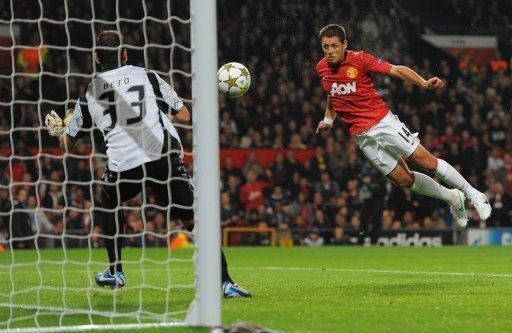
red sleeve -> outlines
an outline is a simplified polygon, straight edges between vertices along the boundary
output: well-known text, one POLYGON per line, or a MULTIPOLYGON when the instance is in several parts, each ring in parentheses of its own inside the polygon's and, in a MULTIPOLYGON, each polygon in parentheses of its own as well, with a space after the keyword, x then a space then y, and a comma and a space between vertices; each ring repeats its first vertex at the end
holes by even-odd
POLYGON ((392 65, 386 61, 380 58, 376 58, 376 57, 363 51, 361 51, 362 63, 367 72, 372 72, 384 74, 389 74, 389 73, 391 69, 392 65))
POLYGON ((240 194, 241 202, 245 204, 248 202, 249 193, 250 191, 248 187, 248 184, 244 184, 240 190, 240 194))

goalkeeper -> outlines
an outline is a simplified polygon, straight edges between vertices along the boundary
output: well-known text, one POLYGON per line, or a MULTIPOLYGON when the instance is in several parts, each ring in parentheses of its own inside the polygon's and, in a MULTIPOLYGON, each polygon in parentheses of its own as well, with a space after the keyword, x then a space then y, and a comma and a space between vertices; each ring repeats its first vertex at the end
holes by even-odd
MULTIPOLYGON (((158 206, 167 207, 171 201, 170 215, 192 225, 193 217, 193 187, 190 176, 182 161, 183 151, 178 133, 170 120, 182 122, 187 122, 191 119, 188 110, 172 88, 156 74, 140 67, 126 65, 127 57, 126 49, 122 48, 122 36, 117 31, 109 30, 101 32, 97 39, 95 59, 103 71, 89 84, 87 93, 79 98, 73 111, 68 113, 64 121, 52 110, 46 117, 45 122, 51 135, 59 137, 60 148, 65 149, 72 146, 76 140, 92 129, 93 124, 102 131, 107 151, 108 165, 103 176, 103 184, 101 209, 96 209, 98 219, 102 225, 104 240, 111 266, 103 272, 95 275, 95 280, 98 285, 114 288, 123 287, 125 283, 122 266, 122 256, 124 225, 124 220, 118 209, 124 202, 133 198, 147 187, 152 188, 155 193, 158 206)), ((226 258, 221 250, 222 264, 222 288, 225 297, 251 297, 250 293, 234 283, 228 273, 226 258)))

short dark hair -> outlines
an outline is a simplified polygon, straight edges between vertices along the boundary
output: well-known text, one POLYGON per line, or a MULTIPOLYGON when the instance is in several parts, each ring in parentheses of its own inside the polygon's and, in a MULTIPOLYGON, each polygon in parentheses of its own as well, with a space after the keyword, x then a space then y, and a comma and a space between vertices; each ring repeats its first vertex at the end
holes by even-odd
POLYGON ((103 30, 98 36, 96 42, 96 48, 95 50, 98 56, 100 62, 102 66, 107 65, 118 65, 122 63, 122 41, 123 37, 118 31, 114 30, 103 30))
POLYGON ((329 38, 338 36, 341 42, 345 42, 346 38, 346 34, 345 29, 341 25, 335 24, 329 24, 321 29, 319 33, 319 39, 323 38, 324 37, 329 37, 329 38))

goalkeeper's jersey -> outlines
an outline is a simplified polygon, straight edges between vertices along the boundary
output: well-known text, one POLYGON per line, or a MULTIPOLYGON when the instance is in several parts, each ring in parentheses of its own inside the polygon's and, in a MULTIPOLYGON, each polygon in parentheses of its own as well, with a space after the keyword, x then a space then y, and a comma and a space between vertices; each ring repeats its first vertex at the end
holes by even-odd
POLYGON ((101 73, 90 83, 86 94, 81 96, 76 104, 72 119, 66 129, 68 135, 77 138, 90 131, 94 124, 103 133, 108 159, 108 168, 113 171, 125 171, 161 158, 164 139, 164 128, 180 142, 179 135, 167 116, 168 111, 175 115, 181 108, 183 103, 171 86, 156 74, 140 67, 127 65, 101 73))

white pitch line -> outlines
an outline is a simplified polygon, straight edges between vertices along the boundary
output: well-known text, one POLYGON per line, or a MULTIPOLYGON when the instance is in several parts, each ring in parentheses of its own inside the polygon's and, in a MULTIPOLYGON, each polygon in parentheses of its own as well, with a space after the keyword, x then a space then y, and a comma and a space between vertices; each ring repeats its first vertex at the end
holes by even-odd
POLYGON ((140 330, 156 328, 164 328, 181 327, 186 326, 186 322, 169 322, 165 323, 148 323, 126 324, 115 324, 93 325, 64 326, 52 327, 31 327, 23 328, 5 329, 7 330, 0 329, 0 332, 12 333, 35 332, 39 333, 68 332, 84 332, 112 330, 120 330, 124 331, 129 330, 140 330))
MULTIPOLYGON (((294 271, 320 271, 347 273, 387 274, 406 275, 418 275, 441 276, 456 276, 481 277, 512 278, 512 274, 494 273, 462 272, 423 271, 397 270, 362 269, 352 269, 330 268, 305 267, 258 266, 260 267, 234 267, 229 270, 271 270, 294 271)), ((170 268, 171 273, 175 272, 192 271, 192 268, 170 268)), ((168 269, 146 269, 144 273, 155 272, 166 272, 168 269)), ((87 273, 87 270, 66 270, 67 273, 87 273)), ((52 270, 50 271, 44 270, 43 273, 61 273, 61 270, 52 270)), ((0 274, 9 274, 9 271, 0 271, 0 274)), ((95 271, 91 270, 88 272, 92 273, 95 271)))
POLYGON ((268 267, 254 267, 251 269, 274 270, 306 271, 321 271, 338 272, 361 273, 393 274, 414 275, 447 276, 457 276, 480 277, 489 277, 512 278, 512 274, 490 273, 464 272, 440 272, 418 271, 396 270, 388 270, 366 269, 348 269, 326 268, 297 267, 284 267, 270 266, 268 267))
POLYGON ((132 312, 126 313, 122 313, 107 311, 102 311, 90 309, 67 308, 61 307, 48 306, 36 305, 18 304, 4 303, 0 303, 0 307, 15 308, 27 310, 42 311, 63 313, 67 315, 92 315, 106 317, 115 317, 122 318, 124 317, 133 318, 138 315, 142 315, 144 317, 161 320, 167 315, 181 315, 187 312, 186 310, 173 311, 167 314, 149 313, 132 312))

